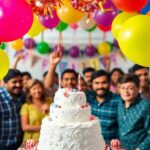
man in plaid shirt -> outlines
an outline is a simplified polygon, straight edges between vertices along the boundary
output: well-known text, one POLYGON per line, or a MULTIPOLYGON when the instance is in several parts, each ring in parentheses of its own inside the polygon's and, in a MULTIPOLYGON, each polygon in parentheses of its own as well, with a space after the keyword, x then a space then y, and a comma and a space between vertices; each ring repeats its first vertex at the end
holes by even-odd
POLYGON ((0 88, 0 150, 18 150, 16 149, 20 146, 22 138, 22 133, 21 128, 20 117, 19 112, 24 100, 24 97, 21 91, 22 91, 22 76, 20 71, 14 69, 10 69, 7 75, 5 76, 4 81, 4 86, 0 88))
POLYGON ((107 73, 103 70, 99 70, 94 72, 91 77, 93 91, 88 91, 86 92, 87 98, 88 103, 91 105, 92 114, 100 119, 100 123, 102 131, 102 134, 104 138, 106 143, 109 144, 112 139, 116 139, 118 136, 118 132, 117 113, 117 108, 118 104, 119 96, 109 91, 109 77, 107 73))

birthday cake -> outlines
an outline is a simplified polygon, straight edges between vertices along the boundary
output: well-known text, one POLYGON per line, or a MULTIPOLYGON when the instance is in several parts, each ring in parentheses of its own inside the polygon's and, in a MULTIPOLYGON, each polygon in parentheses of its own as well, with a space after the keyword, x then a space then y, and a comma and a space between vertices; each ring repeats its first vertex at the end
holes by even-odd
POLYGON ((56 93, 54 98, 54 102, 50 107, 50 115, 47 117, 43 119, 41 128, 39 141, 38 150, 104 150, 105 148, 105 143, 103 138, 101 134, 101 128, 100 130, 99 120, 95 117, 91 115, 91 110, 90 105, 86 103, 86 97, 84 93, 85 92, 76 91, 76 89, 59 89, 56 93))

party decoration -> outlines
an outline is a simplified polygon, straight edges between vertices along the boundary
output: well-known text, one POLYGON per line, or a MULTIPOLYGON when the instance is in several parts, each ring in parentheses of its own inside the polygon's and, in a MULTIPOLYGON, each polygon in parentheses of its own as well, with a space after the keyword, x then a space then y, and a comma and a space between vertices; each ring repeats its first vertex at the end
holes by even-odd
POLYGON ((61 32, 67 29, 68 26, 69 25, 61 21, 60 22, 56 27, 55 29, 61 32))
POLYGON ((96 49, 93 45, 90 45, 86 46, 86 47, 84 51, 87 56, 92 57, 96 54, 96 49))
POLYGON ((141 10, 145 5, 146 7, 146 5, 148 1, 149 0, 135 0, 137 1, 129 0, 112 0, 112 1, 118 9, 120 9, 124 11, 131 12, 137 12, 141 10))
POLYGON ((0 49, 4 49, 3 50, 6 48, 6 44, 5 43, 1 43, 0 45, 0 49))
POLYGON ((119 14, 115 17, 115 18, 112 23, 112 32, 115 38, 117 39, 118 35, 119 32, 122 27, 124 22, 128 19, 138 14, 136 13, 131 13, 123 12, 119 14))
POLYGON ((103 4, 105 3, 105 0, 70 0, 71 3, 73 7, 74 8, 82 12, 88 12, 89 16, 91 16, 94 11, 97 10, 102 10, 100 11, 104 12, 103 4))
POLYGON ((114 5, 111 0, 109 0, 105 2, 103 6, 104 6, 105 9, 109 9, 110 10, 103 13, 100 11, 96 11, 98 12, 94 13, 94 16, 93 16, 95 20, 98 25, 101 25, 105 27, 109 27, 107 26, 111 27, 112 22, 115 17, 119 12, 119 11, 114 5))
POLYGON ((57 14, 60 19, 61 20, 66 23, 68 24, 75 23, 80 20, 83 16, 84 14, 83 13, 78 11, 79 10, 75 10, 72 6, 66 5, 61 5, 60 9, 58 6, 57 9, 57 14))
POLYGON ((85 30, 88 32, 92 32, 96 29, 97 25, 96 25, 90 29, 85 30))
POLYGON ((53 47, 53 51, 58 51, 58 50, 62 52, 63 54, 65 52, 65 48, 62 46, 64 45, 58 44, 53 47))
POLYGON ((59 24, 60 20, 57 15, 55 11, 54 11, 52 16, 50 15, 43 15, 39 16, 39 20, 43 26, 45 26, 47 28, 53 29, 55 27, 59 24))
POLYGON ((144 8, 140 11, 142 14, 146 14, 149 10, 150 12, 150 1, 148 1, 148 2, 144 8))
POLYGON ((102 55, 106 55, 110 54, 110 53, 112 49, 112 45, 111 47, 110 43, 103 41, 105 42, 103 42, 98 45, 98 49, 97 49, 99 54, 102 55))
POLYGON ((119 32, 118 37, 119 47, 120 45, 121 50, 126 57, 136 63, 140 65, 150 67, 150 58, 149 60, 150 52, 150 27, 150 17, 145 15, 137 15, 127 20, 123 25, 119 32))
POLYGON ((38 19, 35 14, 34 17, 33 23, 28 33, 27 33, 30 37, 34 37, 38 35, 40 32, 41 34, 41 30, 42 31, 45 29, 44 26, 42 26, 38 20, 38 19))
POLYGON ((42 41, 43 42, 38 43, 36 46, 37 51, 41 54, 51 53, 50 52, 51 50, 49 46, 46 42, 42 41))
POLYGON ((110 31, 111 30, 111 26, 108 26, 98 25, 98 27, 101 31, 106 32, 110 31))
POLYGON ((0 50, 0 69, 1 67, 0 74, 0 80, 2 80, 4 78, 7 73, 9 69, 9 59, 6 53, 1 49, 0 50))
POLYGON ((24 47, 27 49, 34 49, 34 48, 36 45, 35 41, 33 40, 35 39, 29 38, 28 38, 24 40, 24 47))
POLYGON ((0 0, 0 42, 7 42, 15 40, 23 36, 30 28, 32 24, 33 20, 33 14, 32 10, 28 4, 27 4, 25 0, 11 0, 3 1, 5 0, 0 0))
POLYGON ((69 51, 69 55, 73 58, 74 58, 78 57, 80 52, 80 48, 77 46, 72 46, 69 51))
POLYGON ((14 41, 11 43, 12 48, 17 51, 21 51, 22 47, 23 49, 24 43, 22 39, 18 39, 14 41))
POLYGON ((28 3, 32 8, 33 12, 37 15, 51 15, 52 17, 52 12, 55 10, 57 5, 60 6, 61 2, 61 0, 26 0, 28 3))
POLYGON ((78 22, 78 26, 83 29, 89 29, 93 28, 96 24, 95 20, 91 17, 89 17, 87 13, 86 13, 80 21, 78 22))

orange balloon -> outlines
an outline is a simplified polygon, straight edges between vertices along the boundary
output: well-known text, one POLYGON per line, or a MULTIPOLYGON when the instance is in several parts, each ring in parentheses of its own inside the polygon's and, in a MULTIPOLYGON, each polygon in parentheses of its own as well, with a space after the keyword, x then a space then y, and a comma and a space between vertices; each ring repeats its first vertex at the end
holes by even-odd
POLYGON ((76 10, 71 6, 65 5, 61 5, 61 7, 57 7, 57 14, 61 21, 62 21, 68 24, 75 23, 79 21, 84 15, 85 14, 81 12, 77 10, 76 10))
POLYGON ((14 49, 17 51, 19 51, 23 48, 24 44, 23 40, 22 39, 18 39, 14 41, 13 41, 11 45, 13 48, 14 49))

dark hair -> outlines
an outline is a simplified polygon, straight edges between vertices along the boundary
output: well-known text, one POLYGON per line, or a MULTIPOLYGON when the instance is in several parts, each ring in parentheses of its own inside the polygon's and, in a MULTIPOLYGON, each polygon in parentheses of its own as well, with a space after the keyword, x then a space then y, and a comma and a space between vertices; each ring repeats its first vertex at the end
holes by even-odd
POLYGON ((48 72, 49 71, 45 71, 42 76, 44 78, 45 78, 48 72))
POLYGON ((141 66, 137 64, 133 65, 129 70, 129 73, 135 73, 136 71, 144 68, 148 70, 149 72, 149 68, 147 67, 141 66))
POLYGON ((83 72, 83 75, 88 72, 94 72, 95 70, 95 69, 91 67, 86 67, 88 68, 84 68, 82 74, 83 72))
POLYGON ((120 77, 119 82, 121 84, 129 82, 132 82, 136 84, 138 88, 139 86, 139 81, 140 83, 138 76, 134 74, 130 73, 128 74, 126 74, 120 77))
POLYGON ((122 75, 124 75, 124 72, 119 68, 116 68, 112 69, 112 70, 109 75, 111 77, 114 72, 118 72, 122 75))
POLYGON ((64 75, 64 74, 69 73, 73 73, 75 76, 77 80, 78 78, 78 74, 75 70, 71 69, 66 69, 62 72, 61 77, 62 80, 64 75))
POLYGON ((9 80, 18 76, 22 76, 22 74, 19 70, 15 69, 9 69, 8 73, 7 74, 4 78, 5 79, 3 79, 6 84, 9 80))
POLYGON ((94 71, 91 77, 91 82, 96 78, 103 76, 106 76, 109 82, 110 80, 109 75, 106 71, 101 69, 102 70, 94 71))
POLYGON ((31 80, 32 77, 30 73, 26 71, 24 72, 22 72, 22 77, 24 76, 28 76, 31 80))

